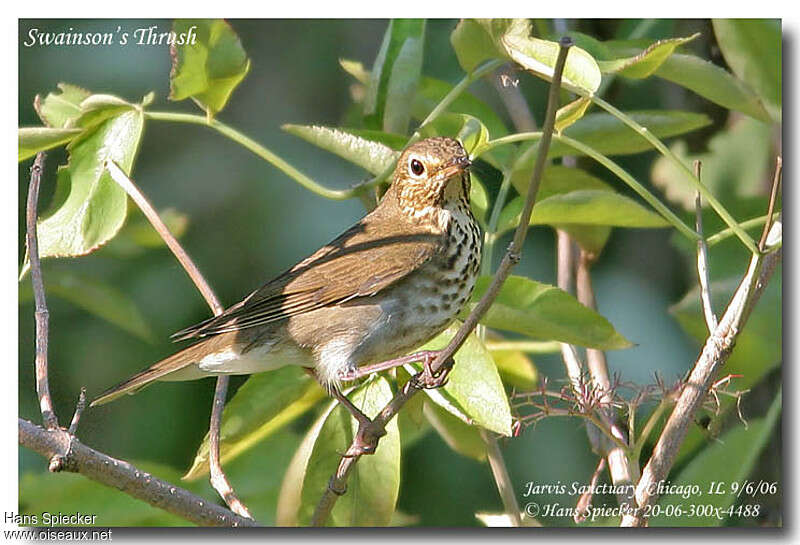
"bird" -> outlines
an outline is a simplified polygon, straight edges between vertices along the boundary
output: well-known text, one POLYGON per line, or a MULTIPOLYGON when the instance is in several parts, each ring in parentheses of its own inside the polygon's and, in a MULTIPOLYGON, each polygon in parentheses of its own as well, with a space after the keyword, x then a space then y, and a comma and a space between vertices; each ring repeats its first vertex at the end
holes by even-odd
POLYGON ((470 209, 470 157, 458 139, 434 136, 409 145, 400 155, 393 171, 391 184, 375 208, 338 237, 218 315, 173 334, 175 341, 194 340, 193 344, 139 372, 96 398, 90 406, 103 405, 125 394, 132 394, 155 381, 184 381, 222 374, 254 374, 293 364, 305 367, 331 394, 342 402, 357 418, 363 419, 340 392, 342 383, 409 361, 421 361, 426 367, 432 359, 431 353, 423 352, 400 358, 446 330, 469 300, 478 275, 482 242, 479 227, 470 209))

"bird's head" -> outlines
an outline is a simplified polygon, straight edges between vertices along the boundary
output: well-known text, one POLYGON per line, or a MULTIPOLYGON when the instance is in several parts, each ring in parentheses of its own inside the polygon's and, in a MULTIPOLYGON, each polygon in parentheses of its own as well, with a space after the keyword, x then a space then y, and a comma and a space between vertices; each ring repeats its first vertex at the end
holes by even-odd
POLYGON ((469 210, 470 178, 468 171, 470 164, 469 156, 461 144, 455 139, 444 137, 436 137, 422 140, 411 145, 401 154, 394 172, 393 185, 401 210, 413 219, 432 218, 437 217, 442 209, 464 206, 469 210))

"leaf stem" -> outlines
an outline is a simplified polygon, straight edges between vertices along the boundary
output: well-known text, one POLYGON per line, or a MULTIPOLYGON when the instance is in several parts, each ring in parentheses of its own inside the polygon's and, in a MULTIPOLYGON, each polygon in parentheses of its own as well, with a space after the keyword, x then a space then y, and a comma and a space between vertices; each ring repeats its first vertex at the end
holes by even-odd
POLYGON ((343 200, 355 197, 366 188, 374 184, 374 179, 351 189, 343 190, 335 190, 329 189, 319 184, 267 148, 233 128, 215 119, 208 120, 205 116, 200 115, 170 112, 145 111, 144 116, 150 119, 162 121, 188 123, 209 127, 244 147, 269 163, 310 191, 323 197, 334 200, 343 200))
POLYGON ((641 126, 630 117, 604 100, 596 96, 588 96, 594 103, 608 112, 628 126, 652 144, 654 148, 681 168, 697 189, 724 222, 728 225, 747 248, 754 253, 758 252, 755 241, 742 229, 728 211, 716 198, 713 194, 671 150, 645 127, 641 126))

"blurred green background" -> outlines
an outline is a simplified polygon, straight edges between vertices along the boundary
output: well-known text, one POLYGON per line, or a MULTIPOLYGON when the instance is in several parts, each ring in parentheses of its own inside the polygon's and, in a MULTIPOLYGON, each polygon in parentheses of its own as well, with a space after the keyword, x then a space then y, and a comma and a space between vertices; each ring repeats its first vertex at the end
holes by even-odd
MULTIPOLYGON (((148 121, 133 177, 158 209, 174 208, 190 217, 182 242, 226 306, 233 303, 347 228, 365 212, 359 201, 332 202, 309 192, 238 145, 203 127, 148 121)), ((364 172, 279 130, 283 123, 340 125, 352 104, 348 91, 353 80, 339 66, 339 58, 355 59, 371 67, 388 23, 384 20, 232 20, 252 63, 251 70, 218 118, 271 149, 323 185, 342 189, 365 178, 364 172)), ((131 253, 113 243, 84 258, 44 262, 44 275, 59 268, 114 286, 136 302, 153 337, 149 343, 57 297, 50 296, 50 383, 61 424, 68 422, 82 385, 91 397, 173 351, 170 333, 208 317, 210 311, 166 248, 131 253)), ((698 346, 666 311, 693 286, 692 259, 670 244, 670 230, 614 230, 609 244, 593 271, 599 309, 636 347, 608 354, 611 370, 628 382, 651 383, 656 370, 669 381, 679 378, 697 357, 698 346)), ((82 442, 115 457, 185 471, 207 430, 214 381, 205 380, 187 383, 160 383, 136 395, 84 413, 78 434, 82 442)), ((19 47, 19 126, 40 125, 32 105, 35 95, 54 91, 59 81, 137 101, 151 90, 157 94, 152 109, 197 112, 190 102, 168 102, 170 61, 167 46, 125 46, 19 47)), ((398 508, 422 525, 478 525, 473 512, 502 509, 488 466, 457 455, 433 432, 404 451, 398 508)), ((514 439, 500 442, 519 493, 527 482, 588 481, 597 461, 588 448, 584 424, 571 419, 548 419, 514 439)), ((666 108, 706 112, 715 124, 687 136, 690 151, 704 151, 709 137, 725 125, 729 112, 663 80, 653 78, 639 82, 615 82, 605 97, 621 110, 666 108)), ((291 454, 313 416, 309 414, 269 441, 271 446, 248 453, 237 464, 250 466, 246 483, 230 475, 237 490, 279 486, 291 454)), ((19 306, 19 411, 22 418, 40 421, 33 377, 34 324, 32 303, 19 306)), ((427 25, 423 73, 455 84, 463 74, 448 40, 457 20, 430 20, 427 25)), ((555 284, 554 235, 549 228, 534 228, 516 273, 555 284)), ((649 26, 646 37, 657 38, 704 33, 689 49, 724 66, 709 21, 664 21, 649 26)), ((172 22, 164 20, 23 21, 19 22, 20 40, 34 27, 44 31, 112 31, 118 26, 128 30, 155 25, 165 32, 172 22)), ((560 21, 602 40, 625 36, 637 21, 560 21)), ((538 121, 542 121, 545 84, 524 74, 516 75, 538 121)), ((639 180, 649 185, 655 151, 616 159, 639 180)), ((19 164, 19 257, 24 255, 24 208, 30 160, 19 164)), ((56 166, 67 160, 63 150, 49 153, 40 209, 45 209, 53 190, 56 166)), ((762 456, 761 475, 775 480, 779 459, 777 435, 762 456)), ((565 376, 560 357, 536 356, 538 371, 557 381, 565 376)), ((36 454, 20 447, 20 475, 45 471, 45 461, 36 454)), ((755 392, 744 403, 749 415, 762 416, 772 397, 755 392)), ((504 113, 492 86, 481 81, 470 89, 504 113)), ((596 172, 622 192, 630 192, 606 172, 596 172)), ((775 370, 763 388, 772 390, 781 373, 775 370)), ((266 522, 275 514, 264 507, 258 518, 266 522)), ((741 251, 735 265, 743 272, 746 255, 741 251)), ((244 378, 233 379, 234 391, 244 378)))

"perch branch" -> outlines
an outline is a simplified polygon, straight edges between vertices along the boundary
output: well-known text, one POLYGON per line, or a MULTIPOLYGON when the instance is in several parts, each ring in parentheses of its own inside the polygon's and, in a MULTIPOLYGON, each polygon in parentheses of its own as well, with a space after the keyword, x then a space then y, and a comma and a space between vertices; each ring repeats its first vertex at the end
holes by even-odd
POLYGON ((31 171, 26 210, 27 245, 30 264, 32 289, 34 294, 36 335, 35 344, 35 369, 36 385, 40 408, 44 425, 48 429, 58 429, 59 425, 55 413, 49 388, 48 371, 48 356, 49 312, 47 307, 38 248, 38 239, 37 226, 39 193, 45 158, 45 152, 39 152, 36 156, 31 171))
MULTIPOLYGON (((114 181, 123 188, 134 201, 172 252, 216 316, 225 311, 212 289, 189 256, 161 219, 152 205, 136 185, 114 161, 106 160, 105 166, 114 181)), ((235 513, 252 519, 252 515, 236 495, 221 466, 219 453, 220 427, 222 412, 226 398, 229 378, 226 374, 217 377, 209 430, 210 456, 209 454, 210 480, 213 487, 235 513)))
MULTIPOLYGON (((696 412, 703 403, 715 378, 732 351, 738 334, 744 327, 752 309, 762 294, 781 258, 782 249, 766 255, 754 252, 747 271, 717 326, 707 339, 701 353, 681 391, 675 406, 656 444, 651 457, 642 472, 642 476, 636 488, 637 511, 623 519, 622 526, 647 526, 647 520, 641 513, 659 499, 654 484, 666 479, 696 412)), ((772 229, 776 229, 779 224, 775 224, 772 229)))
POLYGON ((759 251, 764 252, 766 248, 766 244, 768 239, 768 235, 774 219, 773 214, 782 177, 782 159, 779 155, 776 160, 776 166, 772 184, 767 216, 761 236, 758 245, 759 251))
POLYGON ((90 479, 123 492, 199 525, 214 526, 254 526, 255 522, 237 515, 225 508, 140 470, 127 462, 113 458, 82 444, 78 439, 61 429, 47 430, 23 419, 18 419, 20 444, 50 459, 63 459, 60 469, 81 474, 90 479))
MULTIPOLYGON (((522 214, 513 239, 487 291, 470 313, 449 344, 441 351, 430 365, 430 369, 434 376, 449 369, 453 365, 452 358, 454 354, 462 345, 497 296, 512 267, 518 263, 544 168, 552 137, 562 74, 568 52, 573 42, 568 38, 562 38, 548 97, 547 111, 540 146, 522 214)), ((345 454, 317 506, 312 518, 312 525, 319 526, 325 524, 339 496, 345 492, 348 476, 364 451, 356 445, 357 437, 345 454)), ((386 425, 397 413, 407 401, 419 391, 418 380, 409 380, 373 420, 367 433, 376 445, 379 438, 384 434, 386 425)))

